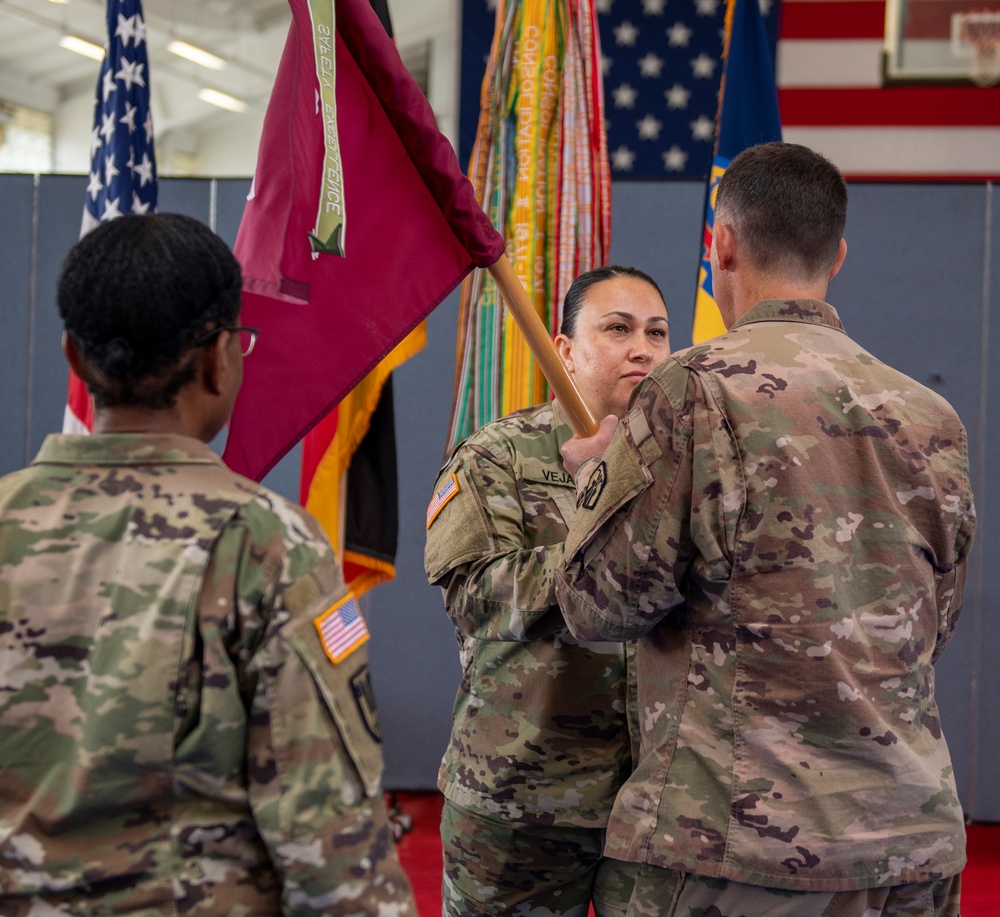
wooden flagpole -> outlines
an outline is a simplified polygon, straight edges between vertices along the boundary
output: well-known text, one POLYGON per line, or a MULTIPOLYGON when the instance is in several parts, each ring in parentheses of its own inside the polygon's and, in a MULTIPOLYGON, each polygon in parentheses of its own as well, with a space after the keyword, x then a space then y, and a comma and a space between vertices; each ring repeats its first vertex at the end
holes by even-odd
POLYGON ((589 437, 598 431, 598 424, 580 394, 558 355, 548 330, 539 317, 507 257, 504 253, 488 270, 493 277, 507 307, 524 337, 533 355, 556 397, 567 414, 571 428, 578 436, 589 437))

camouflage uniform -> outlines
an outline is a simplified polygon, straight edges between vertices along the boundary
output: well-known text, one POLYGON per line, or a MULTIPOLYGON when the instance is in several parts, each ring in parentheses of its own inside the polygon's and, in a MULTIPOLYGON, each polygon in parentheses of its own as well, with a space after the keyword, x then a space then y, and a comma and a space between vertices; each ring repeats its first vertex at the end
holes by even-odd
POLYGON ((579 473, 581 506, 571 529, 557 591, 573 632, 588 639, 639 639, 637 666, 641 747, 637 769, 618 795, 609 825, 608 854, 670 870, 778 889, 834 891, 928 883, 959 873, 966 859, 963 818, 934 696, 934 661, 951 636, 963 599, 966 561, 975 525, 964 427, 944 399, 874 358, 847 337, 835 311, 826 303, 802 300, 759 302, 724 335, 667 359, 638 387, 625 420, 602 457, 584 464, 579 473))
POLYGON ((329 546, 313 519, 267 490, 228 471, 204 444, 176 435, 100 435, 91 437, 51 436, 32 465, 0 482, 0 914, 261 915, 416 915, 409 884, 397 861, 381 791, 377 716, 370 697, 363 624, 349 632, 336 665, 313 622, 347 593, 329 546))
POLYGON ((445 905, 447 913, 508 913, 529 914, 534 907, 555 914, 585 913, 595 880, 604 891, 595 902, 599 913, 623 913, 631 880, 597 875, 602 868, 619 874, 621 865, 601 860, 604 830, 616 791, 632 768, 632 755, 626 710, 628 701, 627 654, 634 659, 634 645, 579 642, 568 633, 556 603, 553 575, 562 557, 562 544, 575 507, 575 484, 562 466, 559 448, 572 433, 559 405, 550 403, 517 412, 487 425, 463 443, 443 470, 429 511, 425 564, 429 581, 443 587, 447 612, 456 626, 464 675, 455 702, 451 739, 437 781, 448 802, 443 825, 446 864, 445 905), (561 866, 577 874, 557 890, 561 866), (475 828, 476 841, 462 836, 475 828))

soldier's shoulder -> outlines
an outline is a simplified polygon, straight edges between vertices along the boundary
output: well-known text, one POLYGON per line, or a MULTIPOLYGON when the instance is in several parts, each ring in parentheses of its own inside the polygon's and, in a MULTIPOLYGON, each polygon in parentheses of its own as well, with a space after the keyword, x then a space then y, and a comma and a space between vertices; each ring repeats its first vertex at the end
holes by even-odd
POLYGON ((544 444, 556 437, 560 423, 550 402, 518 410, 488 423, 475 432, 456 449, 455 455, 468 457, 469 453, 488 454, 500 461, 512 461, 515 456, 541 448, 548 451, 553 451, 544 444))
POLYGON ((265 539, 275 537, 283 541, 286 551, 302 544, 318 550, 329 550, 329 540, 316 518, 305 509, 266 487, 251 481, 246 481, 252 490, 250 497, 240 509, 239 516, 256 535, 265 539))
POLYGON ((42 484, 37 470, 32 465, 8 473, 0 477, 0 494, 24 489, 41 488, 42 484))

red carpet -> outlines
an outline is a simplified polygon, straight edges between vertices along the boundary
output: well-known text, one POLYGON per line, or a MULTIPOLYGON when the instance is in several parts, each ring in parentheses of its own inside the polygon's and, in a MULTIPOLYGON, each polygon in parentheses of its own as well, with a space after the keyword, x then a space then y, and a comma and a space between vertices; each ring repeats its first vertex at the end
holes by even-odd
POLYGON ((417 793, 401 792, 394 795, 396 804, 402 815, 412 818, 413 830, 404 836, 398 846, 399 857, 412 885, 420 917, 439 917, 441 913, 441 883, 443 864, 439 831, 439 826, 443 797, 438 793, 417 793))
POLYGON ((962 877, 962 917, 997 917, 1000 913, 1000 824, 972 824, 967 827, 968 863, 962 877))
MULTIPOLYGON (((441 881, 442 859, 438 832, 442 798, 439 793, 420 793, 400 792, 394 796, 402 814, 412 819, 413 830, 403 838, 399 846, 400 858, 413 886, 420 917, 438 917, 441 913, 441 881)), ((962 917, 1000 917, 1000 825, 972 824, 967 829, 969 862, 963 875, 962 917)))

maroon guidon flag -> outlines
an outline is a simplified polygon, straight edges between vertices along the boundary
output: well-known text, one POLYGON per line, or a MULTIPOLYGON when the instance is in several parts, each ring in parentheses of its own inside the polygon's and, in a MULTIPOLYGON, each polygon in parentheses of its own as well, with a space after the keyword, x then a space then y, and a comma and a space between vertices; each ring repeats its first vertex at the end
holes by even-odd
POLYGON ((480 207, 448 140, 439 132, 433 112, 367 0, 290 0, 293 19, 265 118, 255 174, 234 249, 244 271, 243 324, 261 328, 261 338, 244 367, 245 376, 230 425, 224 460, 236 471, 258 480, 413 328, 449 294, 473 267, 488 267, 503 255, 504 242, 480 207))

